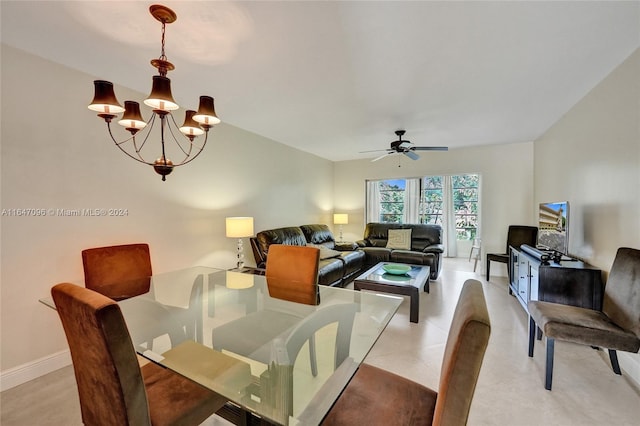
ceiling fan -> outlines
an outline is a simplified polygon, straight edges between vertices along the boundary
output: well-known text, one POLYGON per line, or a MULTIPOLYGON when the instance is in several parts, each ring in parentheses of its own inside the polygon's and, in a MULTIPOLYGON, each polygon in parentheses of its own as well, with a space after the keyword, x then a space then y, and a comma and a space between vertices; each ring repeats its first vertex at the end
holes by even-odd
POLYGON ((381 159, 392 155, 401 154, 405 155, 413 160, 417 160, 420 156, 414 151, 448 151, 448 147, 436 147, 416 146, 408 140, 403 140, 402 137, 405 133, 405 130, 396 130, 395 133, 398 137, 398 140, 391 142, 389 149, 383 150, 362 151, 362 153, 386 151, 386 153, 373 159, 372 163, 381 159))

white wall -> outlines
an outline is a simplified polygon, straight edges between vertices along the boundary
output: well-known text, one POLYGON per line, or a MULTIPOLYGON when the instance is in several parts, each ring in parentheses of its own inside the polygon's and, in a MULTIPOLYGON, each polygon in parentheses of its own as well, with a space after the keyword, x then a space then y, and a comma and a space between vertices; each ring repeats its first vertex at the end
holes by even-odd
MULTIPOLYGON (((509 224, 534 225, 534 217, 531 209, 533 197, 533 142, 525 143, 496 145, 452 150, 445 152, 420 152, 421 159, 415 161, 402 157, 399 164, 398 157, 386 158, 373 163, 369 160, 345 161, 335 163, 334 203, 336 212, 350 213, 349 224, 345 226, 345 239, 352 240, 362 239, 365 222, 365 180, 449 174, 476 173, 481 175, 481 231, 483 259, 486 252, 503 253, 506 248, 507 229, 509 224)), ((506 276, 507 272, 504 264, 492 262, 490 274, 506 276)), ((463 258, 469 253, 457 253, 463 258)))
MULTIPOLYGON (((618 247, 640 248, 640 51, 636 50, 630 57, 587 95, 538 140, 534 144, 535 205, 540 202, 570 200, 569 252, 608 272, 610 268, 618 247)), ((640 356, 620 353, 621 366, 640 384, 640 356)))
MULTIPOLYGON (((255 216, 255 230, 305 223, 330 223, 333 195, 333 163, 223 123, 214 128, 207 146, 201 156, 188 165, 176 168, 165 183, 151 168, 127 158, 110 141, 104 122, 86 108, 93 95, 93 77, 2 45, 2 109, 1 113, 2 209, 33 208, 56 209, 109 208, 128 209, 124 217, 23 217, 1 216, 1 369, 4 373, 66 349, 66 342, 56 312, 39 303, 38 299, 47 296, 52 285, 64 281, 82 283, 83 275, 80 251, 85 248, 144 241, 150 244, 154 273, 198 264, 226 268, 235 266, 236 240, 224 237, 225 216, 255 216)), ((145 95, 116 87, 118 99, 144 99, 145 95)), ((218 100, 217 110, 224 121, 224 100, 218 100)), ((249 246, 245 240, 248 261, 254 261, 249 246)), ((180 87, 174 87, 174 95, 180 104, 180 87)), ((115 125, 120 135, 125 135, 119 126, 115 125)))

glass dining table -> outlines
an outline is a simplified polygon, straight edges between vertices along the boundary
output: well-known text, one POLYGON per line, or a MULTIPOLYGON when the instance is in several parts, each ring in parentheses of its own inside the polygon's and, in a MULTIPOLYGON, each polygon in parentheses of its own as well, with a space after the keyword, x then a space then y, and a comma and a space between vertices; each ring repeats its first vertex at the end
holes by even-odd
POLYGON ((286 425, 319 424, 377 340, 402 302, 400 297, 319 285, 319 304, 311 306, 280 299, 270 292, 266 276, 204 267, 192 268, 151 276, 149 292, 119 302, 135 348, 139 355, 168 368, 226 397, 244 416, 257 417, 263 422, 286 425))

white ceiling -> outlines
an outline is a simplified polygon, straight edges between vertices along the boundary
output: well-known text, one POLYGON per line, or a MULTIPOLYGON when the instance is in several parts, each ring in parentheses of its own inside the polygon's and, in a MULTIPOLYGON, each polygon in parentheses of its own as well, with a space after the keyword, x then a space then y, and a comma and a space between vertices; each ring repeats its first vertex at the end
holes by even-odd
MULTIPOLYGON (((334 161, 378 156, 358 151, 388 148, 396 129, 407 129, 406 138, 418 145, 446 145, 452 149, 476 145, 531 141, 537 138, 640 45, 640 2, 603 1, 528 2, 332 1, 269 2, 165 1, 178 14, 178 20, 167 27, 166 55, 177 67, 171 74, 174 97, 180 105, 195 110, 199 94, 208 94, 216 98, 216 109, 222 121, 334 161)), ((42 1, 1 1, 1 42, 147 94, 155 71, 148 62, 160 55, 160 24, 148 14, 149 1, 42 1)), ((87 104, 93 95, 93 87, 87 87, 87 104)))

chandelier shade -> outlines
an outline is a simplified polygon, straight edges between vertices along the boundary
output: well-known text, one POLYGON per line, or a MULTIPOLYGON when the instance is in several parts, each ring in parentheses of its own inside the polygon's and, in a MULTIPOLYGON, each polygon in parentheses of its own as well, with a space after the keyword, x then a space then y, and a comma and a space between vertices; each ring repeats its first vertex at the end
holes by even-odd
POLYGON ((188 137, 191 136, 198 136, 204 134, 204 130, 200 127, 199 123, 194 120, 193 117, 197 112, 193 110, 187 110, 185 113, 185 120, 183 124, 179 130, 188 137))
POLYGON ((169 78, 159 75, 153 76, 152 90, 148 98, 143 102, 148 106, 156 110, 165 111, 170 111, 177 110, 179 107, 172 96, 171 89, 171 83, 169 78))
POLYGON ((124 127, 128 131, 134 134, 138 131, 144 128, 147 124, 142 117, 140 109, 139 103, 134 101, 125 101, 125 110, 121 120, 118 121, 118 124, 124 127))
POLYGON ((162 24, 162 39, 161 54, 159 58, 151 60, 151 64, 159 73, 152 78, 152 89, 144 104, 152 109, 150 119, 145 121, 140 110, 140 103, 127 100, 122 108, 115 95, 113 83, 103 80, 94 80, 94 97, 88 108, 105 121, 109 135, 117 148, 134 160, 150 166, 166 181, 166 176, 172 172, 174 168, 191 162, 202 152, 207 142, 210 129, 221 121, 215 113, 214 102, 212 96, 201 96, 198 111, 186 109, 183 126, 178 127, 173 112, 180 108, 173 97, 171 89, 171 80, 165 75, 176 67, 168 61, 165 52, 165 25, 176 21, 177 15, 170 9, 161 5, 152 5, 149 9, 152 16, 162 24), (123 140, 117 140, 112 131, 111 122, 119 113, 124 113, 118 123, 131 134, 123 140), (160 142, 159 149, 153 149, 154 144, 148 143, 154 126, 159 134, 160 142), (196 142, 196 137, 205 135, 202 142, 196 142))
POLYGON ((220 119, 217 117, 214 106, 214 99, 209 96, 200 96, 200 100, 199 107, 197 113, 193 117, 194 120, 204 126, 212 126, 216 124, 220 123, 220 119))
POLYGON ((112 83, 104 80, 94 80, 94 97, 91 103, 88 107, 90 110, 95 111, 101 114, 114 116, 119 113, 120 113, 126 110, 121 106, 116 97, 112 83))

